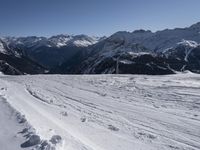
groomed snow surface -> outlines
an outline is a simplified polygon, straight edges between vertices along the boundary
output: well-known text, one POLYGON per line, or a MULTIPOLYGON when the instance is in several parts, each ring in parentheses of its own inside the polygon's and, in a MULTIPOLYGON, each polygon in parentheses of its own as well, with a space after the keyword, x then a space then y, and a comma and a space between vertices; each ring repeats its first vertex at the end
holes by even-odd
POLYGON ((200 76, 190 73, 182 74, 164 76, 123 75, 101 75, 63 76, 59 75, 13 76, 0 76, 0 142, 1 150, 18 150, 22 149, 29 150, 101 150, 200 150, 200 76))

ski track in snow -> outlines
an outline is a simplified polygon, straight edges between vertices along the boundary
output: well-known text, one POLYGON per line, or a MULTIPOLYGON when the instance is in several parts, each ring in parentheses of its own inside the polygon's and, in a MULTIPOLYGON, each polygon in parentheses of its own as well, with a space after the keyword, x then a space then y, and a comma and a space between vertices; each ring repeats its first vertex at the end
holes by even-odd
MULTIPOLYGON (((57 135, 62 136, 62 142, 55 147, 59 150, 162 150, 200 150, 200 80, 200 76, 191 73, 181 74, 165 76, 125 75, 96 75, 68 76, 62 75, 8 76, 1 76, 0 79, 0 108, 3 110, 0 115, 4 119, 1 123, 8 121, 8 126, 14 130, 15 122, 9 124, 10 120, 2 113, 10 113, 9 109, 3 109, 4 104, 1 100, 5 99, 9 104, 11 108, 15 109, 19 112, 24 115, 27 121, 35 130, 36 134, 40 136, 42 140, 50 140, 52 136, 57 135)), ((12 150, 19 150, 20 145, 26 140, 19 137, 18 142, 13 142, 12 150)), ((0 132, 0 144, 5 146, 4 150, 8 150, 5 145, 3 131, 7 131, 5 127, 1 127, 0 132)), ((12 135, 13 132, 7 135, 12 135)))

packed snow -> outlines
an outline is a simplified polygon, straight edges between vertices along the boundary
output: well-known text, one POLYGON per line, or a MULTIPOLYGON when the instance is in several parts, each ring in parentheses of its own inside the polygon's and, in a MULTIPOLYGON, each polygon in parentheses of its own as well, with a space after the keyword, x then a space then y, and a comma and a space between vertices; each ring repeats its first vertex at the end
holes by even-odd
POLYGON ((200 95, 199 91, 200 87, 200 75, 189 73, 181 74, 162 76, 130 75, 67 75, 39 75, 33 76, 29 75, 23 76, 0 76, 0 143, 2 150, 18 150, 22 149, 47 150, 53 149, 62 150, 200 150, 200 95))

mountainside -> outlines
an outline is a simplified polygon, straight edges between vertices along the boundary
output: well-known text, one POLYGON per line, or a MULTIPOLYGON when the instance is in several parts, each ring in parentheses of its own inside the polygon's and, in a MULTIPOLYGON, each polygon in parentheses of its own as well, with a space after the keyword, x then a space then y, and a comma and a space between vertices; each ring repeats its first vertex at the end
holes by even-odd
POLYGON ((90 37, 86 35, 59 35, 48 38, 44 37, 18 37, 20 38, 9 37, 0 39, 0 53, 14 56, 18 58, 25 58, 33 61, 50 70, 50 73, 65 74, 91 74, 114 73, 120 73, 125 74, 129 73, 134 74, 170 74, 182 71, 189 70, 196 73, 200 73, 200 58, 199 54, 200 32, 200 23, 197 23, 189 27, 185 28, 166 29, 162 31, 152 32, 148 30, 137 30, 133 32, 125 32, 121 31, 114 34, 107 38, 105 37, 100 38, 98 37, 90 37))
MULTIPOLYGON (((150 31, 141 30, 137 30, 131 33, 129 32, 118 32, 106 39, 88 48, 87 49, 88 57, 85 56, 81 58, 79 57, 80 62, 71 63, 73 60, 68 60, 57 68, 57 72, 62 73, 84 73, 89 74, 116 73, 116 72, 124 74, 130 73, 137 74, 168 74, 175 73, 178 71, 182 71, 189 70, 193 72, 199 73, 200 71, 199 42, 200 44, 200 22, 187 28, 166 29, 168 30, 159 31, 154 33, 150 31)), ((78 56, 83 56, 80 52, 78 56)))
MULTIPOLYGON (((106 42, 110 45, 123 44, 123 48, 126 49, 130 49, 131 45, 136 43, 142 45, 148 49, 152 51, 160 52, 165 50, 166 49, 176 46, 176 44, 182 41, 183 40, 187 40, 194 41, 198 43, 200 43, 200 22, 186 28, 184 28, 166 29, 166 30, 154 32, 142 30, 137 30, 131 33, 132 32, 118 32, 112 35, 106 42)), ((103 49, 110 49, 110 47, 106 47, 103 49)))
MULTIPOLYGON (((167 49, 161 52, 154 52, 138 44, 132 44, 130 49, 126 49, 122 48, 124 44, 115 45, 115 49, 105 50, 107 49, 95 51, 98 49, 94 48, 95 52, 91 51, 88 55, 84 55, 81 53, 71 60, 61 65, 57 68, 57 72, 65 74, 65 73, 78 74, 102 74, 107 73, 111 74, 115 73, 128 74, 171 74, 182 71, 189 70, 196 73, 200 73, 200 46, 196 42, 183 40, 182 42, 177 43, 175 47, 167 49), (77 57, 77 61, 73 62, 74 61, 77 57)), ((108 47, 104 45, 103 48, 108 47)))
POLYGON ((62 63, 67 60, 73 56, 78 52, 84 49, 89 46, 94 44, 101 40, 103 40, 103 38, 95 37, 90 37, 86 35, 75 35, 77 36, 69 35, 56 35, 58 36, 53 36, 49 38, 43 37, 34 37, 36 36, 28 37, 21 37, 17 38, 13 37, 7 37, 2 39, 4 42, 6 46, 8 51, 11 51, 16 53, 16 55, 24 56, 38 63, 43 66, 47 67, 48 68, 52 68, 62 63))
POLYGON ((49 38, 45 37, 27 36, 29 37, 6 37, 2 39, 11 47, 25 47, 30 48, 33 50, 41 46, 52 47, 60 47, 69 46, 86 47, 92 45, 96 43, 100 40, 102 40, 102 38, 98 37, 90 37, 86 35, 68 35, 60 34, 62 35, 53 36, 49 38))
POLYGON ((169 49, 163 53, 168 59, 171 58, 175 58, 177 59, 185 62, 185 64, 182 69, 185 70, 189 70, 193 72, 200 73, 200 45, 197 43, 193 41, 187 41, 183 40, 182 42, 178 43, 176 47, 174 48, 169 49))
POLYGON ((23 56, 20 51, 9 49, 6 44, 2 41, 0 39, 0 72, 2 72, 5 74, 14 75, 31 74, 41 74, 45 73, 45 68, 33 61, 28 58, 23 56))
POLYGON ((154 75, 173 74, 177 72, 175 71, 184 71, 182 66, 186 66, 186 62, 177 58, 174 57, 170 58, 165 57, 165 56, 154 53, 140 52, 135 53, 133 52, 124 52, 122 53, 120 52, 115 54, 107 56, 105 55, 96 55, 77 64, 78 63, 73 64, 67 68, 66 69, 67 64, 68 64, 72 63, 68 61, 67 63, 60 66, 59 67, 60 70, 58 72, 65 74, 67 73, 74 74, 113 74, 117 73, 122 74, 149 74, 154 75))
POLYGON ((21 75, 24 74, 12 66, 10 65, 5 61, 0 60, 0 76, 1 74, 12 75, 21 75))

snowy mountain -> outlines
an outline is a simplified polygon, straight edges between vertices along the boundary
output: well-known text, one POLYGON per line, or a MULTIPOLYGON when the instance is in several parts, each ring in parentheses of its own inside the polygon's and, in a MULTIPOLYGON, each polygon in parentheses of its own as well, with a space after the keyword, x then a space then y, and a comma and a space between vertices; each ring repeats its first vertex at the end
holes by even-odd
POLYGON ((18 49, 10 49, 6 42, 5 43, 5 39, 1 40, 0 41, 0 72, 4 73, 5 74, 14 75, 31 74, 38 74, 45 73, 45 68, 40 65, 37 63, 28 58, 23 56, 21 51, 18 49))
POLYGON ((37 63, 25 57, 17 57, 12 55, 8 55, 6 54, 0 53, 0 72, 3 72, 5 74, 14 75, 31 74, 44 74, 46 69, 37 63))
MULTIPOLYGON (((94 37, 90 37, 86 35, 75 35, 77 36, 69 35, 56 35, 58 36, 53 36, 49 38, 43 37, 29 36, 31 37, 5 37, 0 40, 1 41, 3 41, 7 48, 7 51, 4 51, 4 53, 10 54, 10 52, 15 53, 15 56, 19 56, 18 57, 22 56, 27 57, 32 60, 35 61, 41 65, 47 67, 47 68, 51 68, 63 63, 65 61, 72 56, 83 49, 87 48, 87 47, 96 43, 99 41, 103 40, 105 38, 94 37)), ((3 50, 5 49, 1 48, 3 52, 3 50)))
POLYGON ((90 37, 86 35, 74 35, 76 36, 70 35, 56 35, 58 36, 53 36, 50 38, 48 40, 51 46, 59 47, 68 46, 86 47, 87 47, 91 45, 95 44, 100 40, 102 39, 98 37, 90 37))
MULTIPOLYGON (((142 30, 137 30, 133 32, 118 32, 114 34, 106 39, 94 45, 87 48, 86 52, 81 52, 75 57, 79 60, 75 62, 69 59, 66 62, 59 66, 59 69, 55 69, 60 73, 84 73, 88 74, 105 73, 116 73, 117 63, 120 68, 120 73, 149 74, 164 74, 175 73, 179 71, 189 70, 198 73, 200 72, 199 58, 198 43, 200 43, 200 22, 189 27, 185 28, 167 29, 162 31, 154 32, 142 30), (192 61, 188 61, 189 58, 192 61), (119 59, 119 62, 116 61, 119 59)), ((75 59, 74 57, 71 59, 75 59)))
MULTIPOLYGON (((57 72, 64 73, 93 74, 102 74, 106 73, 111 74, 116 73, 117 69, 121 74, 163 74, 170 74, 182 71, 189 70, 193 72, 200 73, 200 48, 199 44, 194 41, 188 41, 184 40, 181 42, 177 43, 175 47, 167 49, 162 52, 153 52, 142 46, 138 44, 133 44, 128 48, 124 49, 123 44, 118 44, 120 45, 115 44, 114 49, 109 50, 108 47, 111 48, 113 46, 108 46, 108 44, 102 46, 103 50, 98 51, 94 52, 87 56, 82 59, 77 54, 76 57, 79 61, 68 61, 60 66, 59 67, 60 70, 57 69, 57 72)), ((85 55, 80 55, 81 56, 85 55)))
POLYGON ((200 73, 200 45, 194 41, 188 41, 184 40, 181 42, 177 43, 177 46, 173 48, 169 49, 164 52, 163 53, 165 57, 170 58, 174 58, 185 62, 185 66, 184 64, 182 68, 184 70, 189 70, 198 73, 200 73))
POLYGON ((10 65, 5 61, 0 60, 0 74, 3 75, 1 74, 14 75, 22 75, 23 73, 12 66, 10 65))
POLYGON ((186 28, 182 28, 168 29, 162 31, 152 32, 148 30, 138 30, 131 32, 121 31, 114 34, 109 37, 103 41, 102 47, 96 47, 93 49, 100 49, 97 51, 119 51, 117 50, 126 51, 132 51, 132 45, 134 50, 134 45, 138 44, 141 45, 147 49, 154 52, 161 52, 172 47, 174 47, 180 42, 184 40, 188 40, 193 41, 200 43, 200 23, 198 23, 186 28))
POLYGON ((43 46, 48 47, 58 47, 71 46, 86 47, 90 45, 92 45, 98 42, 98 41, 102 39, 98 37, 90 37, 86 35, 68 35, 60 34, 62 35, 53 36, 49 38, 43 37, 29 36, 31 37, 5 37, 4 40, 7 44, 8 45, 12 47, 24 47, 22 46, 29 48, 35 48, 43 46))
POLYGON ((68 61, 66 64, 61 65, 57 71, 57 72, 65 74, 67 73, 74 74, 113 74, 117 73, 124 74, 143 74, 156 75, 173 74, 177 72, 178 71, 185 71, 181 69, 187 64, 182 60, 180 60, 176 58, 168 58, 164 57, 161 55, 152 53, 142 52, 137 53, 131 52, 122 52, 124 53, 119 53, 113 54, 109 56, 106 55, 106 57, 102 56, 100 58, 97 54, 95 57, 91 57, 78 63, 78 65, 76 61, 74 64, 68 61), (70 66, 66 65, 70 63, 70 66))
POLYGON ((177 46, 173 48, 168 49, 163 52, 164 55, 165 53, 165 56, 170 57, 176 57, 180 59, 185 59, 183 60, 188 61, 188 58, 191 54, 193 50, 199 46, 200 46, 197 42, 193 41, 182 40, 184 41, 177 43, 177 46))
POLYGON ((183 40, 189 40, 194 41, 198 43, 200 43, 200 23, 198 23, 186 28, 167 29, 162 31, 160 31, 154 32, 142 30, 137 30, 131 33, 132 32, 118 32, 111 36, 109 39, 108 43, 112 41, 113 45, 123 43, 124 48, 125 48, 129 49, 131 44, 135 43, 143 45, 145 47, 150 50, 159 52, 172 47, 177 46, 175 45, 183 40))
POLYGON ((200 23, 197 23, 189 27, 183 28, 167 29, 162 31, 152 32, 148 30, 138 30, 131 32, 127 32, 121 31, 114 34, 107 38, 92 37, 85 35, 68 35, 62 34, 48 38, 44 37, 37 37, 33 36, 29 37, 21 37, 17 38, 13 37, 9 37, 0 39, 0 51, 4 54, 27 58, 49 69, 51 73, 64 73, 62 74, 71 73, 115 73, 117 69, 116 65, 118 64, 120 68, 120 73, 155 74, 164 74, 175 73, 179 71, 189 70, 198 73, 200 72, 199 57, 200 29, 200 23))
POLYGON ((185 74, 180 74, 164 76, 124 75, 90 75, 72 76, 61 75, 11 76, 1 76, 0 81, 0 140, 1 150, 199 150, 200 148, 200 108, 199 98, 200 76, 196 74, 189 73, 185 74))
POLYGON ((0 53, 10 55, 17 57, 21 57, 22 55, 20 51, 18 51, 20 50, 16 48, 14 49, 10 48, 10 46, 8 42, 8 39, 6 38, 0 38, 0 53))

